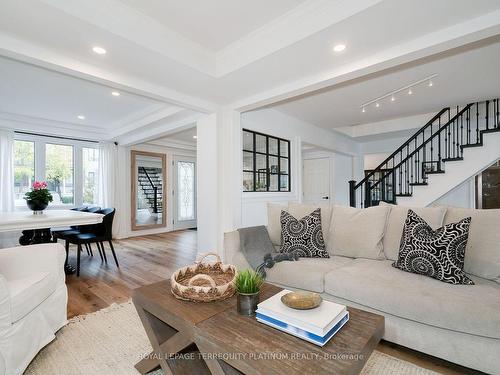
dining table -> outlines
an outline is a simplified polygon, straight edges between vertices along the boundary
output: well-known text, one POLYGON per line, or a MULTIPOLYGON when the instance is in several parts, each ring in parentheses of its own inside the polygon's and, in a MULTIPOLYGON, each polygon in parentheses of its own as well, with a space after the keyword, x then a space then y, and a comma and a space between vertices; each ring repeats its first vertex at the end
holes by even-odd
MULTIPOLYGON (((27 245, 54 242, 51 233, 51 228, 66 227, 97 224, 101 223, 104 215, 101 214, 77 211, 67 209, 63 210, 54 209, 52 210, 46 210, 41 214, 35 214, 31 211, 26 211, 0 212, 0 232, 22 231, 19 241, 22 246, 27 245)), ((68 253, 66 257, 65 267, 66 273, 73 273, 75 268, 68 263, 68 253)))

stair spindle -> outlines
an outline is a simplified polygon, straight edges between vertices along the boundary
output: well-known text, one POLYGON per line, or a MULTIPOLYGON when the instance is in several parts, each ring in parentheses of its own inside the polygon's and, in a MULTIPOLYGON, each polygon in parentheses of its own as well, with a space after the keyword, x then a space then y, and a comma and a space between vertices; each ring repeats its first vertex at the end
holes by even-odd
POLYGON ((487 100, 486 103, 486 111, 485 118, 486 130, 489 130, 489 100, 487 100))
POLYGON ((476 102, 476 143, 479 143, 479 104, 480 103, 476 102))

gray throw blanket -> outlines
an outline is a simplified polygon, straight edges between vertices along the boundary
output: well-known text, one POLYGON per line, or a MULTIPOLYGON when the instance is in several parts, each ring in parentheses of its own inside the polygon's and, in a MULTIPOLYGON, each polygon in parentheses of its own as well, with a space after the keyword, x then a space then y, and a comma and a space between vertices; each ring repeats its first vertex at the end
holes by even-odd
POLYGON ((265 226, 257 226, 238 229, 240 240, 240 248, 247 261, 254 270, 261 273, 264 278, 266 274, 265 268, 272 268, 276 262, 280 262, 286 260, 291 261, 295 261, 299 259, 296 253, 276 253, 266 228, 265 226))

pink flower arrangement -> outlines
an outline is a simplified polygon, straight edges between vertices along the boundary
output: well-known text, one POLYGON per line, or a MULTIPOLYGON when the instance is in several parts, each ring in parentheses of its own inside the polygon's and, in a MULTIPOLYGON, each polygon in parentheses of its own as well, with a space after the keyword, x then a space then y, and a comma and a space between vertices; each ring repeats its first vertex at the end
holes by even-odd
POLYGON ((53 198, 51 194, 47 188, 48 184, 43 181, 35 181, 32 186, 31 191, 25 193, 24 199, 28 201, 32 201, 42 203, 46 205, 50 202, 52 202, 53 198))
POLYGON ((33 190, 37 190, 46 189, 48 185, 47 184, 45 181, 35 181, 33 184, 33 190))

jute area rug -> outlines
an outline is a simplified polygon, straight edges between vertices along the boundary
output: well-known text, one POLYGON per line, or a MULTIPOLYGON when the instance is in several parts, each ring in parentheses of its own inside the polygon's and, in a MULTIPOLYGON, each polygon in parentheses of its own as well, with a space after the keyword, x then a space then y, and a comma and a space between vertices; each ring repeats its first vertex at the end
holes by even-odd
MULTIPOLYGON (((131 302, 121 304, 115 304, 98 312, 72 319, 69 323, 56 334, 57 338, 43 349, 32 362, 26 371, 25 375, 89 375, 138 374, 134 367, 142 355, 150 353, 152 349, 134 307, 131 302)), ((436 373, 407 362, 379 352, 375 351, 369 359, 363 370, 362 375, 431 375, 436 373)), ((161 370, 157 370, 150 374, 159 375, 164 374, 161 370)))

